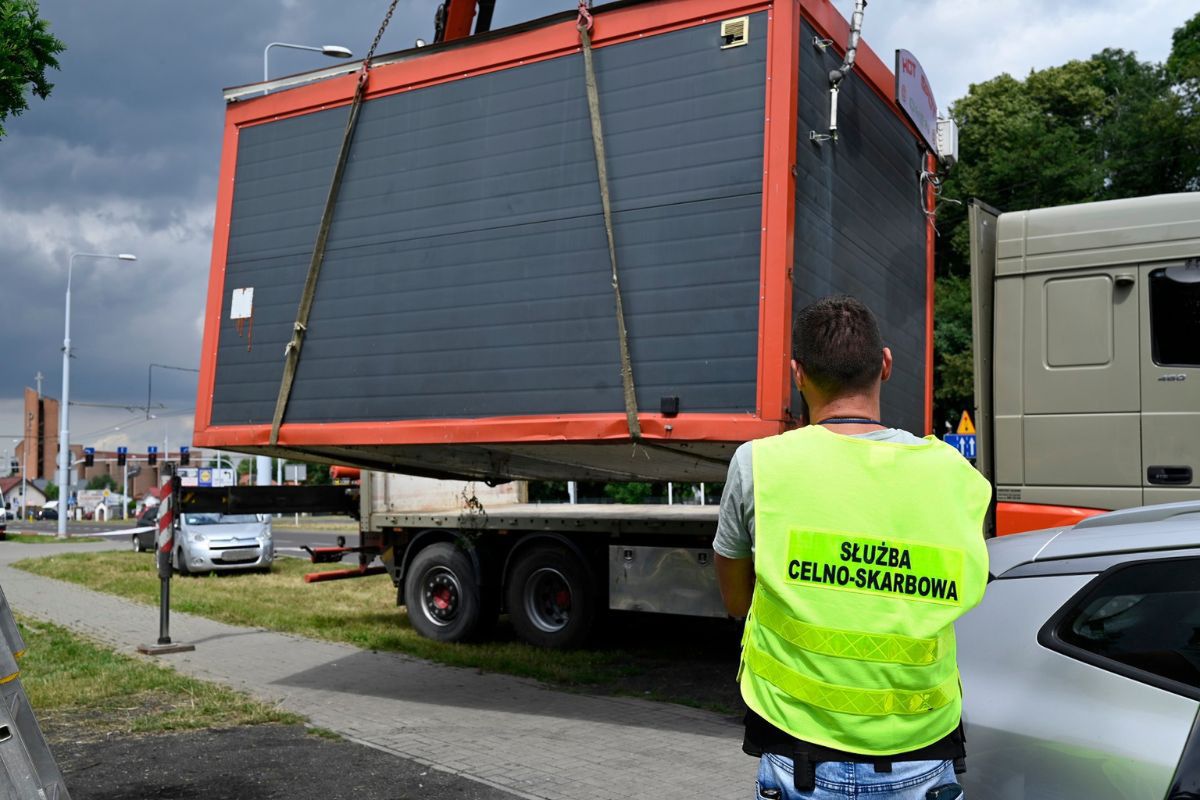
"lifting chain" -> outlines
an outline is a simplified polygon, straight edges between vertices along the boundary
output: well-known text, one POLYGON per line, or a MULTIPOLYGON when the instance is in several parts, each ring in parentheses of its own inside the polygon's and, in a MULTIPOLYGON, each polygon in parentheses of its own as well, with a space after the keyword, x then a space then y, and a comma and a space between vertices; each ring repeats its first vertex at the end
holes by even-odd
POLYGON ((390 22, 398 2, 398 0, 392 0, 372 43, 363 61, 363 71, 367 70, 383 35, 390 22))

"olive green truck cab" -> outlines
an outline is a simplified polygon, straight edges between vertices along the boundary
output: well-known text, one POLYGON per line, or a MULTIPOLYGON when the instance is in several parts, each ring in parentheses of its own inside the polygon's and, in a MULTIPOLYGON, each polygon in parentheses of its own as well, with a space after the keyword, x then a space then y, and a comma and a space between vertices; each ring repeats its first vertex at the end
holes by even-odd
POLYGON ((977 444, 977 465, 996 488, 995 532, 1001 534, 1071 523, 1099 511, 1200 498, 1200 292, 1200 194, 1174 194, 1005 213, 973 200, 970 207, 977 444))

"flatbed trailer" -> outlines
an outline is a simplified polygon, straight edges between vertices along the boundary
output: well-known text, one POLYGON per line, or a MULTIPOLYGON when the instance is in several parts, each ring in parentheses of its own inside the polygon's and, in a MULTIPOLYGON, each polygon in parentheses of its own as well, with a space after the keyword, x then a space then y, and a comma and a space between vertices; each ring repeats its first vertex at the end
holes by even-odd
POLYGON ((361 499, 361 546, 347 550, 359 553, 360 570, 347 570, 344 577, 357 577, 378 555, 397 590, 397 604, 406 605, 411 623, 422 635, 450 642, 481 635, 503 610, 508 613, 520 638, 541 646, 564 647, 582 643, 598 614, 610 609, 714 617, 726 616, 719 596, 711 546, 718 516, 718 506, 587 504, 508 504, 491 507, 469 501, 464 507, 439 511, 375 510, 381 506, 371 484, 384 476, 364 472, 361 499))

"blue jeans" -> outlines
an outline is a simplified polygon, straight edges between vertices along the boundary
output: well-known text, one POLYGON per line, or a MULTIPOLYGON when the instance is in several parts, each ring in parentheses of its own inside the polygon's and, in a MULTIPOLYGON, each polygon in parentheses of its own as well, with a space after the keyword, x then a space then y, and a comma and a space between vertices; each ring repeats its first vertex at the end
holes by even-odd
POLYGON ((766 753, 761 758, 756 787, 756 797, 760 800, 889 800, 925 800, 928 790, 956 782, 952 761, 914 761, 893 763, 891 772, 876 772, 873 765, 844 762, 822 762, 817 765, 815 787, 812 791, 800 792, 794 788, 793 759, 766 753))

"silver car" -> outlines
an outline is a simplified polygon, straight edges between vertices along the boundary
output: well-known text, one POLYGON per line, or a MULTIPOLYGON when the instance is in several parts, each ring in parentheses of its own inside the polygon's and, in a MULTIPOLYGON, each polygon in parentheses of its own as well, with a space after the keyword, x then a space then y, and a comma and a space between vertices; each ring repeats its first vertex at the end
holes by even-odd
POLYGON ((1123 510, 1088 519, 1072 527, 1004 537, 989 542, 992 577, 983 603, 958 622, 958 657, 962 675, 968 770, 960 779, 970 800, 1082 798, 1089 800, 1179 799, 1200 797, 1200 599, 1200 501, 1123 510))
POLYGON ((266 515, 226 515, 215 513, 185 513, 182 517, 172 565, 182 574, 220 570, 270 570, 274 554, 270 517, 266 515))

